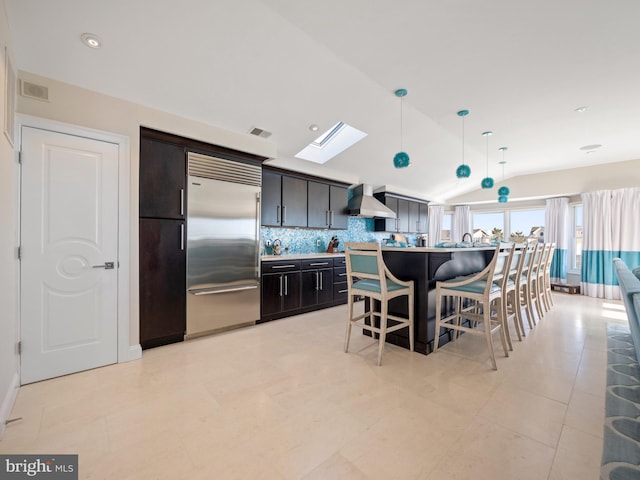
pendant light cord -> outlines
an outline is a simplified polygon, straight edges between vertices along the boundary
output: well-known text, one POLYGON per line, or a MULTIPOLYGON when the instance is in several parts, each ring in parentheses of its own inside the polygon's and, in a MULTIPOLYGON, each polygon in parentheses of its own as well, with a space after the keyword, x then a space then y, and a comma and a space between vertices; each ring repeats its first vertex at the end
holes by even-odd
POLYGON ((488 171, 488 167, 489 145, 489 134, 487 134, 486 137, 486 177, 489 177, 488 171))
POLYGON ((465 128, 464 115, 462 115, 462 165, 465 165, 465 148, 464 144, 465 138, 465 128))
POLYGON ((403 144, 403 97, 400 97, 401 106, 400 110, 400 114, 401 120, 400 118, 401 132, 401 151, 404 151, 403 144))

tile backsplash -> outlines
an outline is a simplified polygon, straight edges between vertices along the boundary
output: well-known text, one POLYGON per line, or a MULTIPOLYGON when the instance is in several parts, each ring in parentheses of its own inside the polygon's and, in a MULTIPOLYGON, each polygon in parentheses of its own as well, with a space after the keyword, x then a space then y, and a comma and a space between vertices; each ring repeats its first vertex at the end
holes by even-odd
MULTIPOLYGON (((272 254, 271 249, 265 246, 267 241, 273 242, 278 238, 281 243, 282 253, 298 254, 317 253, 325 252, 332 237, 336 235, 340 242, 339 251, 344 250, 344 243, 352 241, 360 242, 369 241, 383 242, 391 237, 391 232, 374 232, 374 219, 355 217, 349 217, 348 230, 309 229, 299 228, 261 227, 261 254, 272 254)), ((416 235, 405 235, 409 244, 416 245, 416 235)))

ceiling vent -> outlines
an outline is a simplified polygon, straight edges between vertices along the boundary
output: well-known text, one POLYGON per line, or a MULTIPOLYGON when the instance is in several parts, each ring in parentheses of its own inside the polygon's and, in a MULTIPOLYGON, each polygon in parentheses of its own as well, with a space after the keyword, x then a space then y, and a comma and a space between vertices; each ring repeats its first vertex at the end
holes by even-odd
POLYGON ((20 94, 24 97, 31 98, 44 101, 49 101, 48 87, 31 83, 23 80, 21 80, 20 85, 20 94))
POLYGON ((249 133, 253 135, 258 136, 262 138, 267 138, 271 136, 272 134, 271 132, 255 127, 253 127, 250 131, 249 133))

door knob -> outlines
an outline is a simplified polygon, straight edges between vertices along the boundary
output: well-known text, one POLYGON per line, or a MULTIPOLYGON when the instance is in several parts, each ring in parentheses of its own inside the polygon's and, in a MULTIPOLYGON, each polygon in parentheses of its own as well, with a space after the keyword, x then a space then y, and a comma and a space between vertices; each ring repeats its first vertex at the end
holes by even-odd
POLYGON ((91 267, 93 268, 99 268, 110 269, 114 269, 115 262, 106 262, 102 265, 95 265, 91 267))

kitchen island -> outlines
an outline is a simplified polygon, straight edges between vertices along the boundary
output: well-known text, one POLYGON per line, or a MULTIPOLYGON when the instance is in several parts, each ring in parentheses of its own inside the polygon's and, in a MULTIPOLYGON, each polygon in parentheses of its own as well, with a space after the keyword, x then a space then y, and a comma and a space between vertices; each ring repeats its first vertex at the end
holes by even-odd
MULTIPOLYGON (((390 271, 401 280, 414 280, 414 306, 415 351, 425 354, 431 353, 435 336, 435 314, 436 282, 478 272, 488 266, 496 247, 440 248, 423 247, 407 248, 383 247, 382 254, 385 262, 390 271)), ((387 342, 409 349, 408 329, 402 329, 397 331, 387 334, 387 342)), ((407 316, 407 299, 401 297, 389 301, 389 314, 407 316)), ((440 333, 440 347, 450 340, 448 333, 440 333)), ((443 312, 449 312, 453 306, 451 301, 443 306, 443 312)), ((371 335, 370 331, 364 333, 371 335)))

